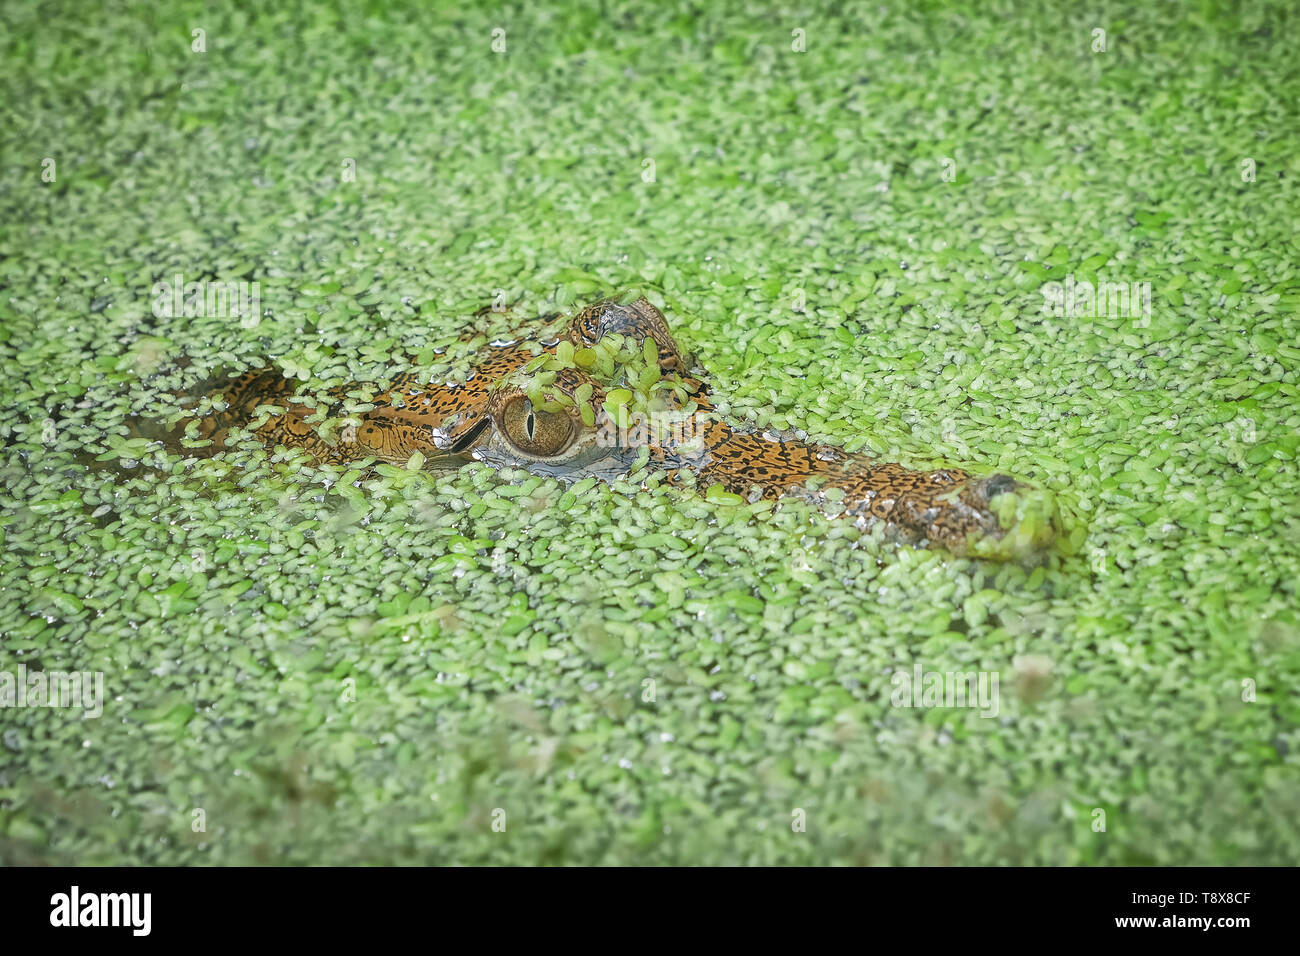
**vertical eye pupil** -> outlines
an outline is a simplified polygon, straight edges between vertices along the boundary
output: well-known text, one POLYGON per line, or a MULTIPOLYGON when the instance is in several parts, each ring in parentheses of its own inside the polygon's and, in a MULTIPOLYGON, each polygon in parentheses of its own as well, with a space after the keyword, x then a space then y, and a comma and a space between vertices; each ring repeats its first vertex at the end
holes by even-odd
POLYGON ((568 446, 574 433, 573 423, 567 415, 542 408, 534 408, 526 397, 521 396, 507 404, 497 419, 503 438, 518 450, 528 455, 547 457, 555 456, 568 446))

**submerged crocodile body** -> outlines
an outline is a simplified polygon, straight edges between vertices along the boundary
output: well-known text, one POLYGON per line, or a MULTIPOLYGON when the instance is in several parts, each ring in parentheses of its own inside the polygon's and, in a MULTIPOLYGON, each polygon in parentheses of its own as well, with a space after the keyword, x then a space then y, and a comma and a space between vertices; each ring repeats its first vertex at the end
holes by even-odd
MULTIPOLYGON (((220 398, 208 412, 180 421, 170 436, 204 440, 206 453, 223 450, 244 432, 268 446, 304 450, 315 462, 346 465, 371 461, 406 464, 418 453, 428 469, 453 467, 474 460, 572 479, 593 475, 610 481, 641 465, 667 472, 671 481, 691 472, 699 488, 714 488, 752 500, 797 496, 865 528, 881 523, 897 538, 916 545, 940 545, 954 552, 1003 557, 1040 549, 1051 541, 1053 521, 1036 521, 1028 530, 994 499, 1030 489, 1006 475, 978 477, 956 468, 920 471, 851 455, 836 447, 731 426, 715 412, 703 374, 677 345, 662 314, 644 298, 632 302, 608 300, 584 308, 551 338, 491 342, 475 355, 464 381, 428 382, 416 364, 395 374, 367 411, 351 417, 337 434, 322 435, 316 424, 325 416, 297 393, 298 382, 274 368, 251 371, 213 386, 220 398), (1012 548, 977 548, 976 541, 995 542, 1020 535, 1012 548)), ((339 404, 358 386, 344 386, 327 393, 327 399, 339 404)))

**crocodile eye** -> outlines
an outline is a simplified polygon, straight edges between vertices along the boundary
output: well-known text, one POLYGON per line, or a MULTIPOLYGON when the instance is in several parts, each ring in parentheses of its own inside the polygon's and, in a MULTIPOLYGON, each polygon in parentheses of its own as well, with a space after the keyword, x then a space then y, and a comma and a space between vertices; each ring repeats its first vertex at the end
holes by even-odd
POLYGON ((508 402, 502 413, 502 425, 506 438, 521 451, 527 454, 540 457, 556 456, 567 447, 573 437, 573 425, 569 415, 534 408, 530 400, 524 396, 508 402))

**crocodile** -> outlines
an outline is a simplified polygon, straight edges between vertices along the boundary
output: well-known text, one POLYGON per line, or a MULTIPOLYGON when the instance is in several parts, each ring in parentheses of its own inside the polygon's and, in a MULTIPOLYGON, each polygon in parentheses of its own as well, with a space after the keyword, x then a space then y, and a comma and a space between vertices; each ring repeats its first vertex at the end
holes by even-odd
MULTIPOLYGON (((415 356, 392 374, 362 412, 342 416, 340 430, 322 428, 319 401, 298 394, 300 383, 275 367, 255 369, 206 385, 210 400, 175 424, 166 436, 174 441, 184 437, 190 453, 215 454, 251 437, 269 447, 302 451, 314 463, 372 468, 377 462, 442 470, 475 461, 573 480, 593 475, 610 482, 643 468, 666 472, 666 480, 752 501, 802 498, 828 515, 854 521, 863 531, 879 525, 899 541, 918 546, 938 546, 956 554, 1003 558, 1044 550, 1060 528, 1050 495, 1002 473, 977 476, 957 467, 917 470, 852 454, 836 446, 805 441, 796 433, 762 430, 733 423, 717 412, 705 373, 675 341, 663 314, 646 299, 625 297, 590 303, 568 319, 552 317, 545 333, 481 342, 464 375, 431 382, 415 356), (1027 521, 1017 501, 1049 501, 1027 521)), ((323 396, 335 413, 359 388, 354 384, 333 388, 323 396)))

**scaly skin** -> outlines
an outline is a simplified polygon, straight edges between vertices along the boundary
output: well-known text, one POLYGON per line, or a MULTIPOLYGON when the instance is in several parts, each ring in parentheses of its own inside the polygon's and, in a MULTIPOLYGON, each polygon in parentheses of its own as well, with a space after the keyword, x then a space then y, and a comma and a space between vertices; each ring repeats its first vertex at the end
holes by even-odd
MULTIPOLYGON (((934 544, 965 554, 976 541, 998 541, 1005 533, 991 503, 997 495, 1030 489, 1003 474, 978 479, 960 469, 916 471, 847 454, 842 449, 734 428, 714 413, 706 384, 673 340, 663 316, 645 299, 628 304, 605 300, 583 309, 556 338, 527 349, 522 342, 486 345, 474 359, 473 372, 465 383, 420 383, 417 366, 395 375, 388 389, 374 399, 374 408, 329 442, 304 420, 317 411, 295 401, 297 382, 272 369, 247 372, 216 387, 228 407, 197 420, 198 437, 211 440, 208 452, 225 449, 232 429, 250 425, 263 405, 281 409, 249 433, 268 446, 305 450, 316 462, 345 465, 371 460, 403 464, 417 451, 424 455, 426 468, 445 468, 476 460, 574 479, 590 474, 608 480, 626 473, 641 443, 649 445, 649 466, 668 472, 671 481, 689 468, 702 488, 719 485, 724 491, 754 500, 799 497, 830 513, 846 515, 864 528, 881 521, 899 539, 918 545, 934 544), (542 391, 546 401, 568 402, 549 416, 525 402, 518 373, 539 354, 554 354, 566 340, 577 349, 588 348, 613 333, 641 344, 653 338, 662 376, 685 387, 676 394, 658 391, 660 411, 682 411, 681 395, 690 393, 698 439, 688 444, 689 435, 642 434, 630 444, 603 406, 607 391, 624 383, 602 380, 578 367, 561 367, 542 391), (585 424, 574 400, 581 386, 591 385, 592 424, 585 424), (544 447, 551 433, 566 433, 562 447, 544 447)), ((1052 528, 1036 527, 1008 553, 985 552, 997 558, 1036 550, 1051 542, 1052 528)), ((348 385, 327 394, 336 403, 358 386, 348 385)), ((170 436, 175 439, 188 421, 182 421, 170 436)))

